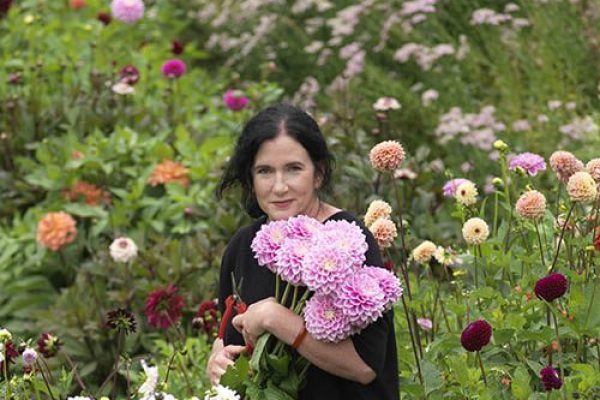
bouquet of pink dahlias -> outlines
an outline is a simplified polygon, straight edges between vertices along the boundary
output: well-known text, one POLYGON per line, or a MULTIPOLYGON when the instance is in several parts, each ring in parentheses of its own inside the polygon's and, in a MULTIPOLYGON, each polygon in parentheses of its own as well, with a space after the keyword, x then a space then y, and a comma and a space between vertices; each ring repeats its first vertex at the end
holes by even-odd
MULTIPOLYGON (((251 248, 259 264, 276 274, 276 299, 299 315, 303 315, 308 333, 317 340, 334 343, 341 341, 361 331, 382 316, 383 312, 388 311, 403 293, 399 280, 390 272, 383 268, 365 265, 368 246, 362 230, 356 223, 343 220, 321 223, 307 216, 298 216, 285 220, 274 221, 262 226, 253 239, 251 248), (282 282, 286 282, 285 289, 281 291, 282 282), (289 294, 294 291, 290 302, 289 294)), ((290 352, 285 352, 283 342, 275 343, 270 353, 268 342, 272 335, 266 334, 259 338, 248 366, 236 367, 238 371, 250 368, 251 372, 245 380, 244 387, 237 387, 238 391, 246 393, 246 398, 259 398, 264 395, 260 390, 281 390, 295 399, 309 363, 297 354, 290 360, 290 352)), ((239 376, 234 379, 224 375, 227 386, 242 381, 239 376)))

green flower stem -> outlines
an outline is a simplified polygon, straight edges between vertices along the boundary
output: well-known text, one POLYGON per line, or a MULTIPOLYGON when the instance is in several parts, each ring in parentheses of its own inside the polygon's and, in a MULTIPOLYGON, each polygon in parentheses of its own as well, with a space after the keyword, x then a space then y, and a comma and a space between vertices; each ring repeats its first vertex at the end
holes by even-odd
POLYGON ((565 387, 564 382, 564 368, 562 352, 562 345, 561 345, 559 332, 558 323, 555 313, 551 313, 553 318, 556 337, 557 343, 558 341, 558 349, 560 368, 559 367, 561 383, 562 382, 563 383, 562 387, 561 392, 563 399, 566 399, 565 387))
POLYGON ((280 278, 278 274, 276 274, 275 289, 275 297, 278 302, 281 303, 280 300, 280 288, 281 282, 280 278))
POLYGON ((485 385, 487 386, 487 380, 485 371, 481 357, 480 352, 481 351, 476 351, 476 357, 478 360, 479 365, 482 373, 482 377, 485 385))
POLYGON ((178 352, 178 350, 174 348, 173 352, 169 360, 167 367, 167 369, 164 381, 163 380, 163 385, 167 385, 170 371, 172 369, 172 365, 176 356, 178 352))
POLYGON ((8 379, 8 360, 6 356, 6 350, 4 350, 4 361, 2 362, 4 379, 6 387, 6 398, 9 399, 11 398, 11 393, 10 382, 8 379))
POLYGON ((509 238, 510 234, 510 230, 512 222, 512 209, 510 196, 509 183, 509 177, 506 156, 505 152, 501 152, 501 173, 503 182, 504 194, 508 207, 508 228, 505 235, 504 242, 504 248, 507 252, 509 245, 510 240, 509 238))
POLYGON ((401 296, 403 307, 409 330, 410 337, 416 364, 420 383, 422 386, 424 383, 423 377, 422 375, 419 357, 417 350, 417 345, 414 332, 413 333, 413 328, 406 303, 404 296, 401 296))
POLYGON ((291 285, 288 283, 286 283, 286 285, 282 295, 281 300, 279 303, 285 306, 285 304, 289 295, 289 292, 292 285, 291 285))
POLYGON ((177 359, 179 367, 183 375, 184 379, 186 383, 186 387, 188 396, 192 396, 193 394, 193 387, 189 379, 188 372, 188 370, 182 358, 182 352, 178 350, 177 355, 177 359))
POLYGON ((73 374, 81 389, 85 391, 86 387, 79 374, 77 370, 77 368, 72 361, 69 355, 65 352, 61 352, 61 354, 64 358, 65 362, 68 364, 70 369, 72 370, 73 374))
POLYGON ((494 193, 494 205, 493 224, 493 236, 496 237, 497 235, 498 226, 497 222, 498 218, 498 201, 499 195, 497 190, 495 190, 494 193))
POLYGON ((397 205, 397 211, 399 219, 400 236, 401 240, 402 248, 402 255, 401 262, 407 266, 406 258, 407 250, 405 239, 405 235, 403 222, 401 204, 402 206, 401 200, 401 196, 398 184, 397 185, 396 179, 392 176, 391 177, 395 192, 397 205))
POLYGON ((561 244, 563 240, 564 234, 566 227, 567 226, 572 212, 575 206, 575 203, 573 203, 570 208, 568 212, 567 216, 562 227, 561 228, 559 239, 557 246, 556 252, 553 259, 552 263, 548 270, 550 274, 553 270, 556 264, 560 250, 561 244))
MULTIPOLYGON (((37 361, 36 359, 36 363, 41 374, 44 382, 48 391, 48 393, 50 397, 52 400, 56 400, 56 398, 54 396, 47 377, 44 372, 38 360, 39 360, 39 357, 37 361)), ((8 395, 7 398, 10 398, 8 395)))
POLYGON ((293 310, 296 314, 300 315, 300 314, 303 309, 304 304, 309 296, 310 295, 310 291, 308 290, 306 290, 298 302, 293 310))
POLYGON ((37 400, 41 400, 39 392, 36 385, 33 383, 33 379, 35 379, 35 376, 33 376, 31 377, 32 381, 28 384, 30 384, 32 389, 34 393, 35 399, 37 400))
POLYGON ((537 221, 534 221, 534 225, 535 227, 536 233, 538 240, 540 253, 541 261, 544 268, 546 269, 546 265, 544 255, 544 249, 542 243, 541 237, 537 221))
POLYGON ((298 299, 299 287, 295 285, 292 298, 292 302, 289 308, 292 310, 294 310, 296 306, 296 303, 298 299))
POLYGON ((586 315, 584 322, 584 327, 587 327, 588 322, 592 307, 594 303, 597 283, 597 279, 595 279, 593 284, 593 288, 592 293, 590 297, 590 301, 588 307, 586 315))

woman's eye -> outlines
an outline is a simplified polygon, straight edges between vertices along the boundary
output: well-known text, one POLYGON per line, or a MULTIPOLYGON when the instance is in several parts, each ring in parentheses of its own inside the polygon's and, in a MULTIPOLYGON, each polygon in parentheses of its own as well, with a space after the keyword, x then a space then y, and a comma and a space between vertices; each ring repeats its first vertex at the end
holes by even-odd
POLYGON ((260 168, 255 171, 257 175, 258 174, 263 175, 268 173, 271 171, 267 168, 260 168))

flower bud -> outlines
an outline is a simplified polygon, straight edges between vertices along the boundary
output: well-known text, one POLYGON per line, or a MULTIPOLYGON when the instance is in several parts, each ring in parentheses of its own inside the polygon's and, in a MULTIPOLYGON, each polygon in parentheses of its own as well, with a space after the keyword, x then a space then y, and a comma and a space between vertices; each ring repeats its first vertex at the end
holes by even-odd
POLYGON ((499 150, 497 151, 505 152, 508 148, 508 146, 504 141, 500 140, 496 140, 493 144, 494 149, 499 150))

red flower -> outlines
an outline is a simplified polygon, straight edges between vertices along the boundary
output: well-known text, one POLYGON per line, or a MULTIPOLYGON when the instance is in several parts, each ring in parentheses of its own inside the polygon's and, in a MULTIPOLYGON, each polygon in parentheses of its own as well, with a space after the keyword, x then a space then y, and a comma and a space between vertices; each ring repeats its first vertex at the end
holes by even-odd
POLYGON ((184 50, 184 45, 181 41, 175 40, 171 42, 171 52, 176 55, 177 55, 181 54, 184 50))
POLYGON ((593 244, 594 244, 595 249, 598 251, 600 251, 600 233, 595 239, 593 244))
POLYGON ((538 298, 551 302, 561 297, 566 293, 568 285, 567 278, 563 274, 557 273, 553 273, 539 280, 538 280, 535 286, 534 291, 538 298))
POLYGON ((105 26, 109 24, 112 20, 112 18, 110 14, 105 12, 101 12, 97 14, 97 19, 105 25, 105 26))
POLYGON ((59 338, 47 332, 41 334, 37 342, 38 348, 38 352, 44 355, 44 357, 49 358, 55 356, 62 345, 62 343, 59 338))
POLYGON ((5 360, 1 362, 0 363, 0 370, 3 374, 4 368, 4 362, 5 362, 9 363, 7 365, 11 363, 14 363, 13 359, 19 356, 19 353, 12 342, 10 340, 5 343, 4 354, 5 360))
POLYGON ((0 16, 7 13, 12 4, 12 0, 0 0, 0 16))
POLYGON ((492 327, 486 320, 478 320, 469 324, 463 331, 461 335, 461 344, 469 352, 478 351, 483 347, 489 343, 492 335, 492 327))
POLYGON ((544 387, 545 391, 550 391, 554 389, 558 390, 562 387, 562 383, 558 374, 556 370, 552 366, 548 366, 541 369, 540 372, 540 378, 544 387))
POLYGON ((204 331, 206 335, 211 336, 217 326, 218 321, 218 317, 217 304, 214 300, 205 300, 200 304, 195 317, 193 320, 193 328, 204 331))
POLYGON ((182 296, 176 294, 178 289, 171 284, 166 288, 162 288, 155 290, 149 294, 145 304, 145 313, 151 326, 163 329, 166 329, 175 324, 182 315, 182 310, 184 306, 184 300, 182 296))

